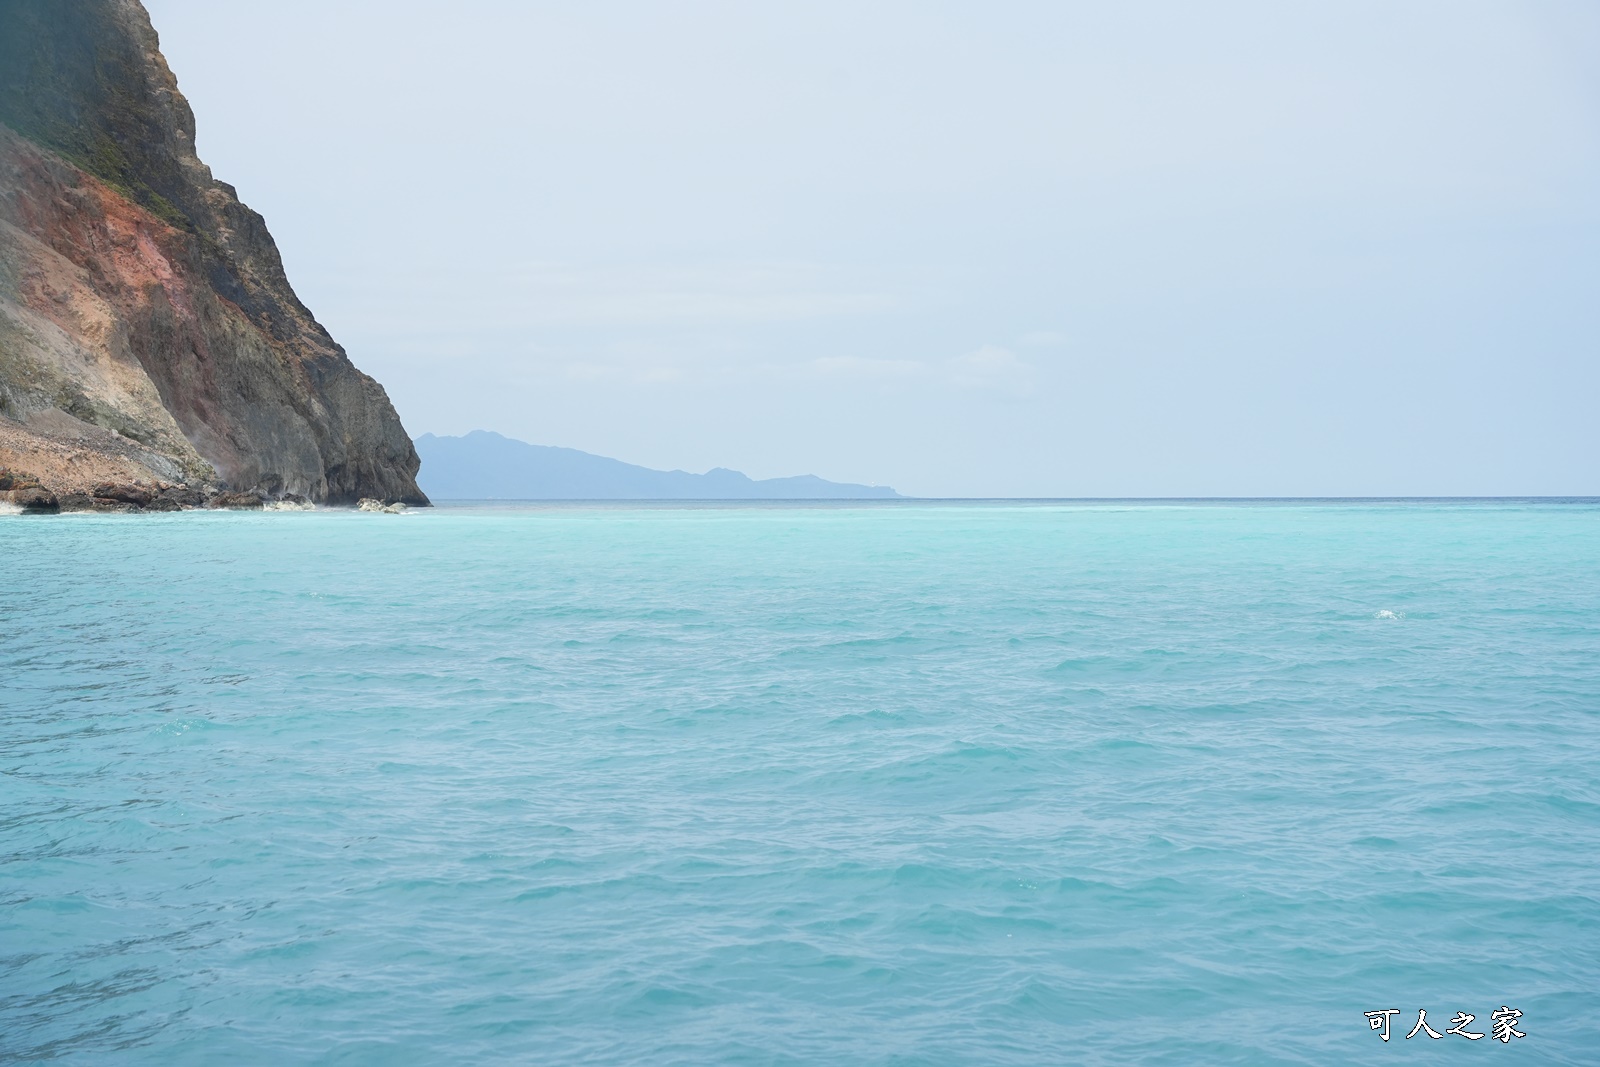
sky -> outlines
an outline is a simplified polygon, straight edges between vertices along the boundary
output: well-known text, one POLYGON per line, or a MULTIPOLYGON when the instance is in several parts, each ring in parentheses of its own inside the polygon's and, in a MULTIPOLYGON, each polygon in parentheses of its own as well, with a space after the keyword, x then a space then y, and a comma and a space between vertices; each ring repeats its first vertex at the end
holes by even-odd
POLYGON ((361 367, 384 384, 412 435, 488 430, 664 469, 736 468, 756 478, 809 473, 927 496, 1600 495, 1600 5, 1584 0, 1260 2, 968 3, 809 0, 805 4, 358 0, 144 0, 197 121, 200 156, 269 222, 297 292, 361 367))

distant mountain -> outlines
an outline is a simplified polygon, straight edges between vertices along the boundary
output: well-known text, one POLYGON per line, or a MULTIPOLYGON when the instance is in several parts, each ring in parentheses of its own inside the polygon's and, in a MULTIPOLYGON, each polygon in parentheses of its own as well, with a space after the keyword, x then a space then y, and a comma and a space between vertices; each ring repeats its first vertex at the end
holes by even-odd
POLYGON ((704 474, 654 470, 568 448, 532 445, 481 429, 460 437, 423 434, 414 443, 423 464, 417 478, 424 492, 434 500, 465 499, 576 500, 626 499, 645 500, 856 499, 899 497, 891 488, 830 482, 812 475, 756 480, 736 471, 718 467, 704 474))

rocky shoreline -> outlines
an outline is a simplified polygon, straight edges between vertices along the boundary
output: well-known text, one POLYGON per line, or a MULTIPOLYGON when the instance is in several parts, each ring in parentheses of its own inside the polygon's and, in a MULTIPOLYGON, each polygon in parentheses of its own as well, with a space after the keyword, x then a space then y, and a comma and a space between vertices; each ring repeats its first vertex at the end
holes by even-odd
MULTIPOLYGON (((195 510, 315 510, 315 504, 303 495, 291 493, 275 495, 258 490, 240 491, 193 487, 183 483, 106 483, 59 493, 48 488, 32 477, 0 468, 0 502, 20 509, 23 514, 169 512, 195 510)), ((404 512, 405 504, 366 498, 359 503, 358 510, 391 513, 404 512)))

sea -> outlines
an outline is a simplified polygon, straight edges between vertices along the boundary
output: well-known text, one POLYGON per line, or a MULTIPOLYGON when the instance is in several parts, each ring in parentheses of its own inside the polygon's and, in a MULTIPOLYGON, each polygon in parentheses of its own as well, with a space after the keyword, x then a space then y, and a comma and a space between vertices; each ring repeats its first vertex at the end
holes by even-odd
POLYGON ((453 505, 389 516, 345 511, 0 517, 0 1062, 60 1064, 858 1065, 1600 1063, 1600 501, 1477 500, 453 505))

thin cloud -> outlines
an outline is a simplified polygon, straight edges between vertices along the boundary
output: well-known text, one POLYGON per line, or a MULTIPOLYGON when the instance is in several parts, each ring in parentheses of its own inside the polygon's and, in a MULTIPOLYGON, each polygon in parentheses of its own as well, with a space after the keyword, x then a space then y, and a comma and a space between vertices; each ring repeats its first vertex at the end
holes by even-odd
POLYGON ((945 366, 951 382, 959 388, 992 392, 1017 397, 1029 395, 1034 389, 1034 368, 1007 349, 993 345, 985 345, 975 350, 947 360, 945 366))
POLYGON ((1054 347, 1061 347, 1067 344, 1069 339, 1065 334, 1054 331, 1043 330, 1041 331, 1034 331, 1024 334, 1018 339, 1018 343, 1024 346, 1045 348, 1054 347))
POLYGON ((931 371, 929 365, 920 361, 905 359, 879 359, 848 356, 836 357, 824 357, 813 360, 808 366, 814 373, 824 376, 878 381, 919 379, 927 377, 931 371))

